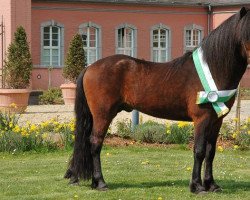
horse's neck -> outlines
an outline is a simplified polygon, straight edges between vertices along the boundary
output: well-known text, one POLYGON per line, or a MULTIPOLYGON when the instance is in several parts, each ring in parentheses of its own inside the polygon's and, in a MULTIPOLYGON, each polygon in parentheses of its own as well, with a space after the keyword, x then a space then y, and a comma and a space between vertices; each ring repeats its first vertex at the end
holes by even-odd
POLYGON ((246 70, 246 63, 241 59, 235 57, 233 64, 228 68, 226 70, 224 66, 216 66, 215 71, 214 69, 212 75, 217 85, 218 89, 225 90, 236 89, 239 84, 240 81, 246 70))

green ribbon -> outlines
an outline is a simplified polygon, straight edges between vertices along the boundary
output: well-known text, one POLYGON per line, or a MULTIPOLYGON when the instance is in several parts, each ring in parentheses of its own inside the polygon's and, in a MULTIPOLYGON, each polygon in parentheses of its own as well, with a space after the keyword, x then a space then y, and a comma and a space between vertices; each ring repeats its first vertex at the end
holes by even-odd
POLYGON ((218 91, 217 87, 212 77, 211 73, 207 64, 204 60, 203 57, 203 53, 201 47, 199 47, 194 51, 192 55, 195 66, 197 72, 203 87, 205 91, 201 91, 197 93, 197 99, 196 104, 212 103, 212 105, 217 114, 218 118, 224 115, 229 112, 229 110, 224 103, 230 100, 232 96, 234 96, 237 90, 238 89, 230 90, 226 90, 218 91))

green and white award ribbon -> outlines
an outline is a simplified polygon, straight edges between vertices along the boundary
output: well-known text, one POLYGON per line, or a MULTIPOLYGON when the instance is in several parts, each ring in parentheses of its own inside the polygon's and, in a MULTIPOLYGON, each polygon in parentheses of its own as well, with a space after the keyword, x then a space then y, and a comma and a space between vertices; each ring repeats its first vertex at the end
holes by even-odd
POLYGON ((203 87, 205 91, 200 91, 199 93, 198 91, 196 104, 211 103, 213 107, 216 112, 218 117, 220 117, 224 115, 230 111, 228 110, 227 106, 223 103, 228 101, 233 96, 234 96, 237 91, 237 89, 231 90, 224 90, 218 91, 217 87, 214 81, 208 66, 206 62, 204 61, 203 56, 202 48, 200 47, 193 52, 193 58, 195 66, 197 72, 203 87))

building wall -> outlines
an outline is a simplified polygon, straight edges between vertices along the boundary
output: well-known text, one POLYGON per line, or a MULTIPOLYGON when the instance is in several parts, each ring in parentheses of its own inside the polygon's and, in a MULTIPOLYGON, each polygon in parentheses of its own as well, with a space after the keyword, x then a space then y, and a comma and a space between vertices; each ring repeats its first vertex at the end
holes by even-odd
MULTIPOLYGON (((4 62, 3 62, 6 58, 6 56, 7 50, 14 37, 14 34, 18 26, 23 26, 25 29, 27 34, 27 38, 29 43, 31 42, 31 0, 0 0, 0 24, 3 24, 4 28, 4 34, 0 36, 0 69, 2 69, 4 64, 4 62)), ((2 76, 0 76, 0 87, 3 87, 2 76)), ((2 75, 2 70, 0 70, 0 75, 2 75)), ((2 32, 1 30, 0 33, 2 32)))
MULTIPOLYGON (((0 45, 0 49, 4 51, 6 50, 6 44, 10 43, 11 39, 11 17, 10 19, 11 13, 11 9, 10 0, 0 0, 0 7, 1 21, 0 23, 2 23, 2 19, 5 27, 3 38, 4 40, 4 42, 3 45, 1 41, 0 45)), ((0 57, 1 69, 2 67, 2 54, 0 57)))
POLYGON ((213 20, 213 29, 215 29, 217 27, 223 22, 234 14, 238 12, 239 10, 239 8, 237 7, 220 7, 216 8, 213 8, 213 12, 212 16, 213 20))
POLYGON ((61 69, 55 68, 34 68, 32 72, 32 76, 31 81, 33 90, 44 90, 49 88, 50 87, 58 87, 62 84, 60 83, 64 83, 64 79, 61 74, 61 69))
MULTIPOLYGON (((137 53, 136 57, 147 60, 151 60, 150 37, 150 33, 151 27, 160 23, 165 25, 171 29, 170 48, 171 59, 181 56, 184 50, 184 28, 186 25, 195 24, 204 28, 204 36, 207 36, 208 17, 206 8, 192 7, 177 7, 138 5, 126 5, 78 3, 47 3, 31 2, 31 0, 0 0, 0 12, 3 16, 5 28, 5 45, 2 47, 5 51, 12 39, 17 26, 22 25, 26 30, 28 36, 28 40, 31 41, 31 49, 34 68, 31 81, 31 86, 33 90, 47 89, 50 81, 51 86, 58 87, 65 81, 61 74, 61 68, 56 68, 51 70, 51 78, 49 78, 48 68, 40 67, 41 43, 41 23, 48 21, 53 20, 64 25, 64 55, 66 55, 70 41, 74 34, 78 32, 79 25, 88 22, 93 22, 101 27, 102 50, 101 55, 104 57, 115 54, 115 30, 117 26, 125 23, 133 25, 137 28, 137 53)), ((236 7, 218 7, 213 10, 211 18, 211 26, 213 29, 240 9, 236 7)), ((241 84, 246 87, 250 87, 250 68, 248 68, 241 84)))
MULTIPOLYGON (((40 35, 40 29, 41 23, 51 20, 58 22, 64 25, 64 42, 65 46, 64 51, 64 55, 66 55, 69 43, 75 33, 77 33, 81 23, 92 22, 100 26, 101 26, 102 38, 102 57, 104 57, 115 54, 115 28, 123 23, 131 24, 137 28, 137 57, 147 60, 151 60, 150 37, 150 31, 152 26, 162 23, 170 28, 171 32, 171 59, 175 58, 183 54, 184 47, 184 26, 191 24, 195 24, 203 27, 205 36, 207 33, 207 11, 202 8, 179 8, 160 6, 123 5, 103 4, 95 4, 63 3, 32 3, 32 49, 33 63, 37 68, 35 73, 39 73, 40 57, 41 52, 40 45, 41 40, 40 35)), ((58 72, 56 79, 57 81, 54 86, 59 86, 64 80, 58 72)), ((38 89, 37 87, 44 89, 46 88, 46 84, 39 86, 37 84, 33 84, 33 89, 38 89)), ((45 83, 48 79, 44 74, 44 81, 45 83)), ((35 76, 32 77, 33 82, 37 81, 35 76)))
MULTIPOLYGON (((17 27, 21 25, 25 28, 27 35, 28 40, 30 43, 31 39, 31 0, 0 0, 0 20, 1 22, 3 18, 4 30, 5 28, 4 41, 4 45, 0 47, 2 50, 6 51, 13 38, 15 32, 17 27)), ((0 55, 0 63, 1 63, 2 63, 2 58, 0 55)), ((0 68, 3 66, 0 64, 0 68)))

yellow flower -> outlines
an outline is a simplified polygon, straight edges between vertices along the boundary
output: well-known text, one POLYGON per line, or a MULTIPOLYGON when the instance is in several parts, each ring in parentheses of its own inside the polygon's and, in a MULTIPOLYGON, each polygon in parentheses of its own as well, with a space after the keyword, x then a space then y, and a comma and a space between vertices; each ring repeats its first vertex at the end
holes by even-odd
POLYGON ((240 120, 237 118, 233 118, 233 121, 238 122, 240 120))
POLYGON ((158 197, 158 200, 163 200, 163 198, 162 197, 158 197))
POLYGON ((46 132, 42 134, 42 137, 44 140, 48 138, 49 134, 46 132))
POLYGON ((18 133, 22 130, 20 128, 17 124, 12 130, 14 131, 12 132, 18 133))
POLYGON ((59 124, 57 128, 59 129, 63 128, 63 124, 59 124))
POLYGON ((24 128, 22 128, 21 131, 21 135, 25 137, 28 136, 29 136, 29 135, 28 131, 24 128))
POLYGON ((30 131, 34 132, 39 128, 34 124, 32 124, 30 127, 30 131))
POLYGON ((75 129, 75 124, 70 124, 70 130, 73 132, 75 129))
POLYGON ((248 123, 250 123, 250 117, 248 117, 247 122, 248 123))
POLYGON ((50 122, 46 121, 41 123, 41 128, 44 128, 48 127, 49 123, 50 122))
POLYGON ((188 122, 180 121, 178 123, 178 127, 180 128, 184 127, 188 125, 188 122))
POLYGON ((27 126, 30 126, 31 124, 30 120, 29 122, 28 120, 26 123, 27 126))
POLYGON ((10 128, 14 127, 13 126, 13 122, 10 122, 9 125, 10 128))
POLYGON ((240 149, 239 148, 239 146, 238 145, 234 145, 234 150, 240 149))
POLYGON ((166 133, 169 134, 171 133, 170 129, 167 128, 166 133))
POLYGON ((59 124, 59 122, 58 121, 54 121, 53 124, 53 125, 58 126, 59 124))
POLYGON ((140 163, 143 165, 145 165, 149 164, 149 161, 147 160, 140 163))
POLYGON ((250 129, 248 132, 248 135, 250 135, 250 129))
POLYGON ((241 128, 243 129, 247 129, 248 128, 247 125, 245 125, 241 128))
POLYGON ((11 108, 15 108, 16 110, 17 106, 15 103, 12 103, 8 106, 11 108))
POLYGON ((237 137, 237 133, 235 131, 232 136, 232 138, 236 139, 235 138, 237 137))
POLYGON ((187 171, 191 171, 192 168, 191 167, 187 167, 186 169, 187 171))
POLYGON ((217 148, 219 152, 223 152, 224 150, 222 146, 218 146, 217 148))

